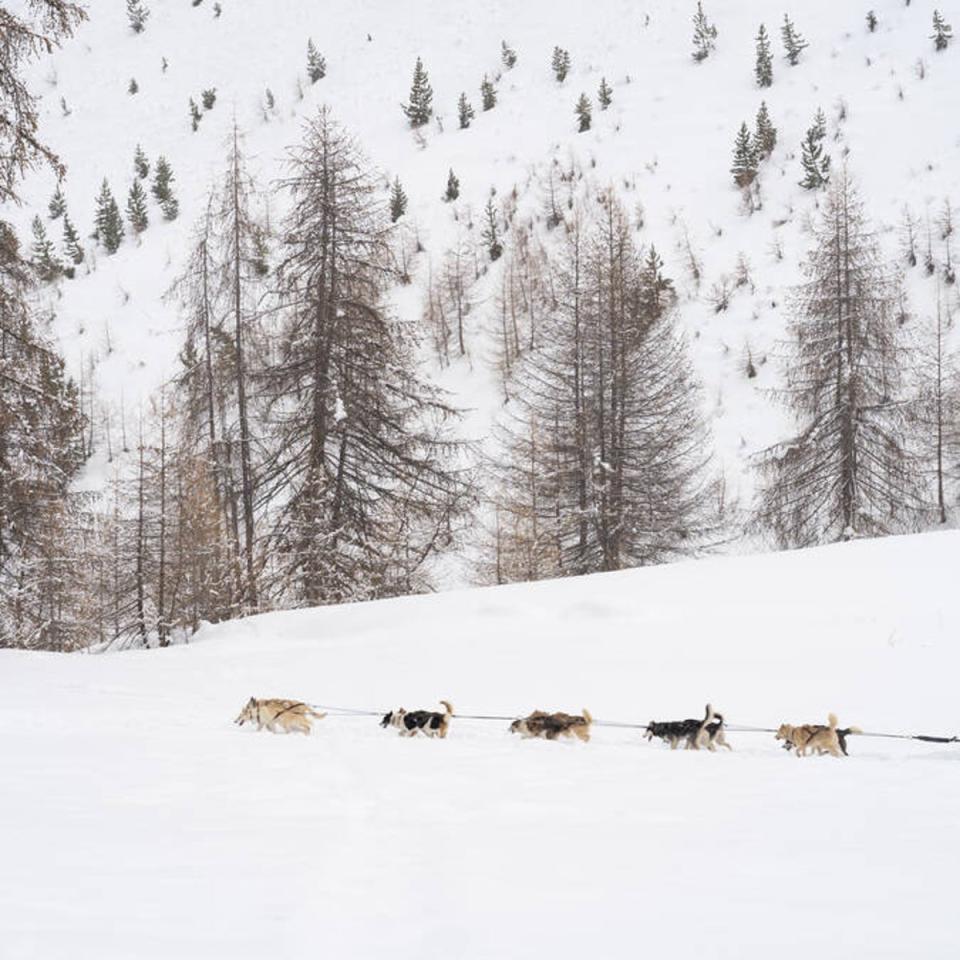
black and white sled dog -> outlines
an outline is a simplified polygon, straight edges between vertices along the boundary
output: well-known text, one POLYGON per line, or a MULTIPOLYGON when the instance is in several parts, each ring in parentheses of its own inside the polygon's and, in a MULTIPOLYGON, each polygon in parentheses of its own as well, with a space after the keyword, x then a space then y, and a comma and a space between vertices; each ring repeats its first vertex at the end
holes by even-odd
POLYGON ((398 729, 401 736, 411 737, 420 734, 430 737, 445 738, 449 729, 450 721, 453 714, 453 706, 446 700, 439 701, 445 707, 445 712, 425 711, 427 710, 407 711, 403 708, 399 708, 384 715, 380 723, 381 728, 393 727, 398 729))
POLYGON ((656 737, 670 744, 671 749, 676 749, 682 741, 687 749, 706 749, 713 751, 720 745, 732 750, 725 737, 723 716, 714 710, 711 704, 707 704, 703 719, 687 719, 676 721, 651 721, 646 728, 646 737, 649 741, 656 737))

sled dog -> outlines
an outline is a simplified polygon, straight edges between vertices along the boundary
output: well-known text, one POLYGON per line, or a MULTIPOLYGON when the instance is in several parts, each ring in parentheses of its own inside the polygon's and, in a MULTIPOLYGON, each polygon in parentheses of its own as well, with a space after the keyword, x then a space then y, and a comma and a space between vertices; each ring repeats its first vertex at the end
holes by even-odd
POLYGON ((829 713, 827 725, 807 724, 796 726, 785 723, 781 724, 774 738, 784 741, 783 748, 795 752, 798 757, 806 756, 809 751, 817 755, 829 754, 836 757, 847 756, 846 739, 848 735, 862 733, 859 727, 838 728, 838 721, 835 714, 829 713))
POLYGON ((726 740, 724 732, 724 717, 713 709, 712 705, 707 703, 703 719, 690 718, 678 721, 651 721, 646 728, 646 739, 658 738, 670 744, 671 749, 675 749, 683 742, 686 749, 699 749, 704 748, 714 751, 718 745, 732 749, 726 740))
POLYGON ((450 721, 453 714, 453 706, 446 699, 439 702, 445 707, 445 713, 424 710, 407 711, 403 708, 399 708, 384 715, 380 723, 382 728, 395 727, 400 731, 400 735, 410 737, 420 734, 430 737, 445 738, 449 729, 450 721))
POLYGON ((581 715, 570 715, 563 712, 549 713, 537 709, 526 717, 512 721, 510 728, 510 733, 518 733, 524 738, 543 738, 554 741, 560 737, 576 738, 584 742, 589 742, 590 730, 593 720, 589 711, 584 707, 581 715))
POLYGON ((234 722, 242 726, 245 722, 256 723, 258 731, 264 728, 276 734, 281 727, 285 733, 296 732, 307 734, 311 732, 311 718, 323 719, 327 714, 315 710, 303 702, 283 699, 257 699, 252 696, 234 722))

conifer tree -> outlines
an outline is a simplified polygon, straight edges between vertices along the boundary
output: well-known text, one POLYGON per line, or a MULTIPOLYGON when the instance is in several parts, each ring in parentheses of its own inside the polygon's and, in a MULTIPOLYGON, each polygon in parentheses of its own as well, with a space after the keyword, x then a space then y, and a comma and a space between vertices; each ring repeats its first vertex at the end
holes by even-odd
POLYGON ((63 245, 64 251, 69 260, 75 265, 79 265, 83 262, 85 255, 77 232, 67 213, 64 213, 63 234, 63 245))
POLYGON ((459 197, 459 190, 460 184, 452 169, 449 170, 444 199, 447 202, 451 202, 459 197))
POLYGON ((165 220, 172 221, 177 218, 179 211, 179 203, 176 197, 171 194, 168 198, 161 203, 161 209, 165 220))
POLYGON ((708 58, 711 52, 715 49, 718 32, 716 27, 710 23, 702 8, 702 0, 698 0, 696 13, 693 18, 694 27, 693 42, 694 48, 692 56, 696 62, 701 62, 708 58))
MULTIPOLYGON (((574 220, 565 236, 562 256, 550 265, 551 282, 539 333, 540 347, 517 359, 510 386, 511 404, 495 438, 498 442, 488 486, 499 521, 489 558, 500 582, 572 575, 657 563, 697 552, 717 524, 705 426, 699 411, 697 387, 662 286, 656 293, 647 289, 645 270, 626 214, 609 191, 574 220), (655 313, 646 306, 658 299, 661 305, 655 313)), ((654 255, 655 274, 664 282, 654 255)))
POLYGON ((934 34, 930 37, 934 40, 935 46, 935 50, 939 52, 945 50, 952 39, 952 26, 945 22, 939 11, 935 9, 933 15, 933 24, 934 34))
POLYGON ((422 60, 418 57, 415 66, 408 104, 403 107, 404 113, 408 119, 412 128, 418 128, 427 124, 432 116, 432 102, 433 92, 429 82, 429 77, 423 65, 422 60))
POLYGON ((808 47, 808 43, 796 30, 788 14, 784 14, 784 23, 781 29, 781 33, 788 61, 791 66, 798 65, 800 55, 804 49, 808 47))
POLYGON ((483 111, 488 111, 492 109, 496 106, 497 98, 496 91, 493 83, 492 83, 485 74, 481 84, 481 89, 482 107, 483 111))
POLYGON ((765 27, 761 23, 756 40, 756 54, 755 75, 757 83, 761 88, 771 86, 773 81, 773 62, 770 43, 765 27))
POLYGON ((590 101, 586 94, 582 92, 576 104, 574 111, 578 121, 578 132, 584 132, 589 130, 591 126, 592 116, 592 109, 590 101))
POLYGON ((134 161, 134 167, 137 178, 144 179, 148 177, 150 170, 150 164, 141 146, 138 144, 135 150, 134 161))
POLYGON ((772 153, 777 143, 777 131, 770 119, 766 102, 763 100, 757 114, 754 136, 754 143, 759 159, 767 159, 772 153))
POLYGON ((828 183, 831 160, 830 156, 824 152, 823 143, 826 133, 826 122, 822 110, 818 110, 814 124, 809 130, 801 146, 801 161, 804 173, 804 179, 799 184, 806 189, 813 190, 820 189, 828 183))
POLYGON ((59 183, 51 200, 48 207, 50 218, 55 220, 63 214, 66 208, 66 201, 61 188, 59 183))
POLYGON ((602 77, 600 86, 598 92, 598 100, 602 111, 607 109, 611 105, 613 94, 612 89, 609 85, 604 77, 602 77))
POLYGON ((139 86, 135 78, 131 78, 128 85, 128 94, 133 95, 137 94, 139 90, 139 86))
POLYGON ((794 293, 791 325, 792 353, 787 359, 785 398, 798 423, 799 433, 765 452, 760 462, 766 481, 759 501, 758 520, 785 546, 799 547, 907 529, 921 504, 907 445, 908 407, 904 402, 902 352, 896 315, 899 293, 896 273, 883 263, 875 234, 869 229, 854 185, 844 170, 829 189, 804 272, 807 279, 794 293))
POLYGON ((638 302, 645 316, 658 320, 676 298, 672 280, 664 274, 662 260, 652 243, 641 267, 639 277, 641 295, 638 302))
POLYGON ((138 34, 144 31, 146 26, 146 22, 150 14, 149 10, 141 0, 127 0, 126 5, 127 13, 130 26, 134 33, 138 34))
POLYGON ((175 178, 171 168, 165 157, 161 155, 158 159, 155 166, 153 183, 151 187, 151 191, 156 200, 161 203, 168 201, 173 196, 172 183, 175 178))
POLYGON ((557 82, 562 83, 566 78, 569 72, 571 65, 571 60, 569 52, 555 45, 552 56, 551 64, 554 75, 557 82))
POLYGON ((465 92, 462 92, 458 102, 458 116, 460 129, 466 129, 470 127, 471 123, 475 116, 474 109, 467 99, 465 92))
POLYGON ((324 108, 306 128, 303 143, 292 152, 288 182, 291 201, 283 226, 284 258, 280 273, 283 308, 277 323, 279 342, 260 378, 267 396, 276 398, 271 440, 275 453, 266 461, 262 484, 280 494, 284 503, 271 538, 281 547, 276 556, 278 582, 294 602, 311 605, 407 593, 429 585, 424 566, 452 529, 467 491, 451 465, 459 449, 447 439, 444 422, 455 415, 439 394, 418 377, 411 334, 389 313, 388 292, 395 276, 387 213, 375 180, 355 144, 324 108))
POLYGON ((400 182, 399 177, 396 177, 392 187, 390 202, 390 208, 391 222, 396 223, 404 214, 407 208, 408 200, 400 182))
POLYGON ((189 100, 189 109, 191 120, 191 125, 193 132, 197 131, 202 118, 202 114, 199 107, 191 96, 189 100))
POLYGON ((515 66, 517 61, 517 55, 514 49, 509 46, 504 39, 501 46, 501 57, 504 67, 509 70, 515 66))
POLYGON ((35 216, 32 222, 32 231, 34 239, 31 254, 32 262, 40 279, 45 282, 51 281, 60 275, 63 271, 63 265, 56 256, 53 244, 47 236, 43 222, 39 216, 35 216))
POLYGON ((204 110, 208 110, 212 109, 216 101, 216 92, 215 88, 209 88, 202 91, 201 100, 204 110))
POLYGON ((104 179, 97 199, 96 222, 95 236, 109 254, 115 253, 119 247, 124 234, 123 222, 117 205, 106 179, 104 179))
POLYGON ((870 10, 867 14, 866 19, 868 30, 871 33, 875 31, 878 24, 878 20, 874 11, 870 10))
POLYGON ((84 525, 72 484, 84 460, 83 421, 76 386, 66 377, 62 360, 42 335, 30 291, 36 278, 4 213, 20 202, 19 182, 30 172, 46 166, 59 179, 65 174, 62 162, 38 134, 40 96, 30 85, 40 72, 31 66, 71 36, 87 14, 76 2, 41 2, 4 4, 0 10, 0 188, 0 315, 5 333, 0 358, 0 647, 70 650, 90 644, 96 633, 83 587, 89 557, 82 553, 84 525))
POLYGON ((739 187, 745 189, 751 185, 757 176, 757 150, 746 123, 742 123, 736 139, 734 152, 733 163, 731 170, 735 184, 739 187))
POLYGON ((147 228, 149 221, 146 196, 139 179, 135 179, 128 194, 127 203, 127 217, 134 232, 139 234, 147 228))
POLYGON ((325 59, 318 51, 312 40, 309 38, 307 52, 307 73, 311 84, 314 84, 326 76, 326 64, 325 59))
POLYGON ((491 195, 488 200, 484 210, 485 223, 481 236, 491 261, 497 261, 503 252, 496 209, 491 195))

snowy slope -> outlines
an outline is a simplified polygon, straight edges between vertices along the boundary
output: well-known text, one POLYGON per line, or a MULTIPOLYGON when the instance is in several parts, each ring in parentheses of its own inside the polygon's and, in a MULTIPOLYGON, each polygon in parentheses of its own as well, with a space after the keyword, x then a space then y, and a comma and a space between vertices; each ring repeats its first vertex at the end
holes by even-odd
MULTIPOLYGON (((109 408, 115 434, 122 404, 128 424, 147 395, 175 372, 180 336, 175 307, 161 298, 181 266, 189 234, 210 184, 220 174, 228 126, 236 115, 263 186, 282 176, 284 152, 320 103, 329 103, 387 177, 401 177, 426 253, 417 260, 414 286, 398 293, 398 307, 412 321, 418 316, 430 262, 438 263, 458 232, 452 207, 440 201, 448 169, 455 169, 461 181, 460 223, 478 215, 492 187, 503 197, 516 187, 521 215, 530 216, 543 201, 535 176, 553 160, 579 163, 599 186, 615 185, 630 211, 643 203, 642 243, 655 242, 683 294, 679 319, 688 332, 730 498, 748 501, 754 483, 748 457, 788 431, 789 422, 763 391, 778 384, 782 371, 770 356, 784 330, 786 290, 797 280, 816 198, 799 188, 799 143, 819 106, 827 113, 835 165, 847 154, 889 255, 895 255, 901 208, 934 218, 944 197, 960 198, 960 135, 951 111, 960 77, 960 41, 937 55, 929 38, 933 2, 877 0, 878 31, 867 32, 863 9, 833 0, 807 0, 788 11, 810 45, 793 69, 783 59, 778 29, 785 9, 755 0, 711 0, 706 9, 720 30, 717 54, 698 66, 690 60, 692 0, 638 4, 621 0, 558 4, 553 0, 393 3, 297 0, 222 0, 223 16, 214 19, 212 5, 153 0, 146 32, 136 37, 128 28, 123 4, 92 3, 90 21, 72 42, 40 66, 44 132, 69 165, 66 193, 73 220, 87 232, 99 183, 107 176, 122 203, 131 179, 134 146, 169 157, 176 175, 182 214, 176 224, 163 223, 155 206, 152 225, 139 243, 129 236, 117 256, 96 255, 96 270, 51 292, 58 315, 56 330, 74 368, 96 357, 101 432, 109 408), (763 171, 764 210, 744 217, 728 171, 735 132, 744 119, 750 124, 763 97, 780 132, 780 145, 763 171), (422 144, 413 136, 399 110, 418 54, 429 70, 443 133, 432 123, 422 144), (711 287, 732 270, 741 251, 752 265, 755 290, 736 294, 728 312, 717 315, 707 300, 711 287), (594 130, 577 135, 572 108, 582 90, 595 99, 602 75, 615 88, 612 108, 594 114, 594 130), (774 86, 760 93, 753 80, 754 36, 765 20, 776 54, 774 86), (479 111, 479 81, 500 71, 500 42, 507 39, 520 60, 498 83, 499 105, 489 114, 479 111), (327 58, 328 76, 311 88, 305 77, 305 48, 309 36, 327 58), (212 86, 218 102, 193 134, 186 104, 212 86), (554 44, 570 49, 573 73, 559 86, 548 70, 554 44), (470 130, 456 130, 456 99, 465 89, 479 114, 470 130), (685 270, 682 246, 687 235, 704 266, 699 289, 685 270), (268 86, 276 98, 276 111, 265 120, 263 106, 268 86), (744 377, 747 349, 759 367, 756 380, 744 377), (141 87, 136 97, 126 93, 131 76, 141 87), (63 117, 59 97, 64 96, 72 113, 63 117), (848 118, 838 122, 841 99, 848 118)), ((484 439, 501 403, 484 359, 490 354, 483 326, 493 308, 496 269, 478 285, 468 338, 470 356, 439 376, 461 404, 474 412, 464 423, 468 437, 484 439)), ((916 271, 907 284, 916 317, 932 313, 936 287, 916 271)), ((54 186, 48 176, 31 181, 22 224, 44 208, 54 186)), ((950 22, 960 20, 960 4, 945 0, 936 3, 950 22)))
POLYGON ((195 644, 159 651, 63 656, 0 651, 0 849, 0 955, 9 960, 79 958, 156 960, 314 956, 408 960, 445 956, 462 960, 668 957, 673 958, 953 958, 960 947, 953 877, 960 847, 954 812, 960 784, 960 747, 851 737, 849 759, 793 759, 766 734, 730 734, 733 753, 673 752, 631 730, 598 728, 590 745, 515 740, 504 724, 455 719, 447 740, 400 739, 368 717, 327 717, 309 738, 256 733, 229 723, 250 694, 302 697, 313 702, 381 710, 450 698, 462 714, 589 708, 597 719, 642 720, 690 715, 709 698, 737 725, 819 720, 830 710, 870 731, 957 733, 956 682, 960 661, 954 567, 960 536, 948 533, 838 546, 767 557, 714 560, 572 580, 270 615, 204 630, 195 644))

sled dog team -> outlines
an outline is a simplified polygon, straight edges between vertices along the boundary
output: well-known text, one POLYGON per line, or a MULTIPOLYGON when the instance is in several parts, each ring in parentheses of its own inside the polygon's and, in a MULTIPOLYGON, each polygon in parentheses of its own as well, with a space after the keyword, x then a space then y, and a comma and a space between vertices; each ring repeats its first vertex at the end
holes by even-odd
MULTIPOLYGON (((652 721, 644 728, 647 740, 660 739, 674 749, 683 744, 685 749, 716 751, 717 746, 732 749, 724 734, 725 718, 707 703, 703 717, 672 721, 652 721)), ((258 730, 311 733, 313 719, 323 719, 326 715, 303 702, 283 699, 258 699, 251 697, 235 721, 239 726, 249 722, 256 725, 258 730)), ((793 751, 798 757, 827 754, 838 757, 847 755, 847 736, 863 732, 857 727, 839 728, 837 717, 830 712, 827 724, 780 725, 775 737, 787 751, 793 751)), ((587 708, 579 715, 538 710, 511 723, 508 729, 524 738, 539 738, 549 740, 564 738, 589 742, 593 719, 587 708)), ((395 709, 385 714, 379 723, 382 728, 396 728, 404 738, 419 735, 444 739, 447 735, 454 712, 452 704, 442 699, 443 711, 395 709)))

